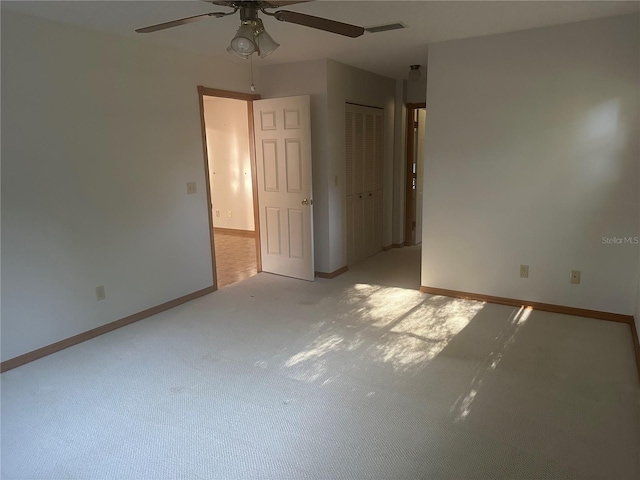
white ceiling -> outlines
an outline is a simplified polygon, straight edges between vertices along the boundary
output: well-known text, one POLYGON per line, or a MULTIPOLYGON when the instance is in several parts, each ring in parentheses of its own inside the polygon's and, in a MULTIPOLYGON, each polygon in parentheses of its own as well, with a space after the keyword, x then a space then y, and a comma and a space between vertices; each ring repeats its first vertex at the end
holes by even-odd
MULTIPOLYGON (((261 15, 267 30, 282 46, 266 59, 254 59, 259 66, 327 57, 392 78, 405 78, 410 64, 426 64, 428 44, 442 41, 579 21, 640 11, 640 1, 452 1, 353 0, 349 1, 318 0, 285 7, 289 9, 367 27, 399 21, 407 25, 408 29, 372 34, 353 39, 275 20, 261 15)), ((60 22, 134 38, 139 40, 202 53, 212 58, 219 57, 238 62, 243 62, 224 51, 240 23, 237 15, 219 19, 207 18, 199 22, 149 34, 136 34, 133 29, 180 18, 225 9, 205 2, 188 0, 178 1, 37 1, 1 2, 4 8, 60 22)))

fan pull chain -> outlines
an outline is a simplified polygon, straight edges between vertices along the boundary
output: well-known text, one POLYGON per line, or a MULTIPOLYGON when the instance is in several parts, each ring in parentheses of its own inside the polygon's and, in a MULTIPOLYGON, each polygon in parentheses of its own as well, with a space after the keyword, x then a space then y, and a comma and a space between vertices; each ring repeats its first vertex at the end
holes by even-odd
POLYGON ((255 88, 253 74, 253 65, 252 58, 253 60, 253 55, 251 55, 249 56, 250 60, 250 64, 251 78, 251 92, 255 92, 255 88))

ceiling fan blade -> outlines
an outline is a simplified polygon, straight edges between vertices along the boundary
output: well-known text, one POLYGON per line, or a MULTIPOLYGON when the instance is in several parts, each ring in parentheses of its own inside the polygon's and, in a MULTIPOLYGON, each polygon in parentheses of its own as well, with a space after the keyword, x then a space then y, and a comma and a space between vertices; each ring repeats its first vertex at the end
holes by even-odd
POLYGON ((278 20, 293 23, 338 34, 353 38, 363 35, 365 29, 361 27, 332 20, 291 11, 280 10, 272 14, 278 20))
POLYGON ((310 1, 314 1, 312 0, 267 0, 266 4, 267 3, 268 3, 272 5, 277 8, 281 7, 286 6, 303 3, 307 3, 310 1))
POLYGON ((313 0, 278 0, 256 1, 251 2, 247 1, 238 1, 230 0, 226 1, 222 0, 203 0, 204 2, 222 6, 235 7, 240 6, 238 7, 246 6, 253 3, 256 8, 275 8, 302 3, 306 3, 313 0))
POLYGON ((184 18, 172 21, 141 28, 134 30, 138 33, 149 33, 178 26, 198 21, 207 17, 213 16, 219 18, 227 14, 220 12, 211 12, 209 13, 203 14, 184 18))

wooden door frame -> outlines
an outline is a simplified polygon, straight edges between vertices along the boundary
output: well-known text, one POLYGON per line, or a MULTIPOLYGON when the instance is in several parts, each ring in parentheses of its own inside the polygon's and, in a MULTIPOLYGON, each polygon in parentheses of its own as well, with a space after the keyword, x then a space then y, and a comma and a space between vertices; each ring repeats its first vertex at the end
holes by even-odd
POLYGON ((413 119, 416 111, 422 108, 426 108, 426 102, 420 103, 406 103, 407 115, 407 119, 406 126, 407 130, 406 143, 406 158, 405 167, 406 171, 405 180, 405 237, 404 246, 415 245, 415 239, 412 235, 413 229, 413 225, 416 208, 415 201, 412 197, 412 182, 413 174, 412 170, 413 160, 413 154, 416 140, 414 134, 413 119))
POLYGON ((257 94, 250 94, 209 88, 199 85, 197 88, 200 113, 201 132, 205 174, 205 179, 211 250, 213 283, 216 290, 218 289, 215 253, 215 248, 210 176, 208 152, 207 147, 204 102, 205 96, 242 100, 247 102, 249 138, 249 148, 252 178, 253 203, 256 250, 256 264, 258 273, 262 271, 260 240, 260 231, 258 197, 256 156, 255 151, 255 139, 254 124, 253 101, 262 98, 257 94))

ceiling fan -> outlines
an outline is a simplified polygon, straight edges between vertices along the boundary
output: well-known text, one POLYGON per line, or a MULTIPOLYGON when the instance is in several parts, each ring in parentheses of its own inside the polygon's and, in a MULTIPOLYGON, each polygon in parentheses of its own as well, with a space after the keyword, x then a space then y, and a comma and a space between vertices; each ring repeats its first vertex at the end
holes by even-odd
POLYGON ((227 12, 212 12, 171 21, 134 30, 139 33, 149 33, 190 23, 209 17, 219 18, 232 15, 239 11, 241 24, 226 51, 245 59, 256 53, 263 58, 271 53, 279 46, 266 31, 262 22, 258 15, 259 11, 280 21, 293 23, 353 38, 361 36, 365 28, 324 18, 286 10, 279 10, 272 12, 267 10, 299 3, 304 3, 309 0, 287 1, 216 1, 204 0, 209 3, 234 9, 227 12))

